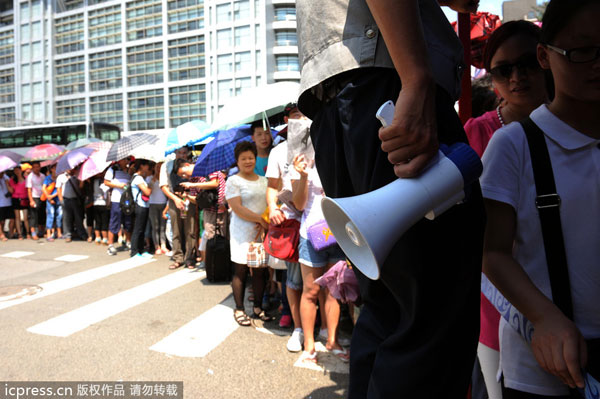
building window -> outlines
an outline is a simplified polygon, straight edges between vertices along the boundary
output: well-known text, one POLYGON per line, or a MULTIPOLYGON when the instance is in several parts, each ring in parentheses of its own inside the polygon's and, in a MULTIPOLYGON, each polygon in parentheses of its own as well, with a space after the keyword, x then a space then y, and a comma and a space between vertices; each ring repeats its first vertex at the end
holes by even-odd
POLYGON ((85 68, 84 63, 84 56, 79 56, 70 58, 55 60, 56 80, 57 95, 68 95, 76 93, 81 93, 85 92, 85 81, 84 72, 85 68))
POLYGON ((251 43, 250 26, 243 26, 239 27, 235 27, 235 46, 243 46, 250 45, 251 43))
POLYGON ((169 0, 168 3, 168 8, 169 10, 190 7, 198 5, 202 5, 204 1, 202 0, 169 0))
POLYGON ((250 73, 252 69, 251 51, 235 53, 235 72, 250 73))
POLYGON ((246 90, 250 88, 251 88, 252 83, 252 79, 249 77, 245 78, 240 78, 236 79, 235 84, 235 94, 236 96, 241 94, 246 90))
POLYGON ((129 41, 162 35, 162 8, 160 0, 151 2, 146 0, 137 0, 139 1, 128 2, 126 14, 127 16, 127 40, 129 41))
POLYGON ((275 10, 275 21, 295 21, 296 19, 296 11, 295 7, 285 6, 281 7, 276 7, 275 10))
POLYGON ((95 91, 100 90, 104 90, 122 87, 122 66, 121 49, 92 54, 89 56, 90 82, 90 90, 95 91))
POLYGON ((276 71, 300 71, 298 56, 294 55, 276 55, 276 71))
POLYGON ((10 103, 15 101, 15 88, 14 69, 6 69, 4 70, 0 70, 0 104, 10 103))
POLYGON ((233 56, 230 54, 226 54, 222 55, 217 56, 217 72, 220 74, 225 73, 229 73, 233 72, 233 56))
POLYGON ((216 18, 217 24, 231 22, 232 20, 232 16, 231 3, 226 3, 224 4, 220 4, 216 6, 216 18))
POLYGON ((115 124, 122 128, 123 128, 123 99, 122 94, 114 94, 110 95, 96 96, 90 98, 90 108, 92 121, 97 122, 102 122, 115 124))
POLYGON ((14 35, 12 30, 0 32, 0 65, 11 64, 14 62, 14 35))
POLYGON ((218 98, 219 103, 223 103, 223 101, 233 96, 233 87, 232 80, 221 80, 217 82, 218 98))
POLYGON ((169 80, 174 81, 201 78, 205 76, 204 40, 204 36, 197 36, 174 40, 170 40, 168 44, 169 72, 169 80))
POLYGON ((21 20, 25 21, 30 19, 30 13, 29 4, 28 2, 24 2, 20 4, 20 16, 21 20))
POLYGON ((33 98, 37 100, 41 99, 44 97, 43 94, 43 90, 42 83, 40 82, 34 82, 32 86, 32 90, 33 98))
POLYGON ((218 30, 217 33, 217 50, 226 48, 230 48, 232 45, 232 36, 231 29, 227 29, 218 30))
MULTIPOLYGON (((178 3, 180 2, 173 1, 168 3, 169 5, 168 20, 168 27, 169 33, 186 32, 204 28, 204 11, 203 2, 197 1, 183 8, 172 8, 171 4, 178 3)), ((192 1, 188 2, 192 3, 192 1)))
POLYGON ((250 18, 250 4, 249 0, 242 0, 240 1, 235 1, 233 5, 234 9, 234 18, 236 21, 241 20, 245 20, 250 18))
POLYGON ((162 42, 158 42, 146 45, 131 47, 127 49, 127 71, 128 85, 132 86, 159 83, 163 82, 162 42))
POLYGON ((197 85, 194 85, 169 88, 170 122, 170 127, 176 127, 193 119, 206 119, 206 103, 205 84, 201 84, 197 85))
POLYGON ((90 47, 97 47, 119 43, 121 42, 121 9, 120 5, 109 7, 89 12, 89 43, 90 47))
POLYGON ((14 127, 15 125, 15 116, 16 112, 15 107, 7 107, 5 108, 0 108, 0 125, 4 127, 14 127))
POLYGON ((83 13, 62 18, 56 19, 55 25, 56 51, 59 54, 70 52, 83 50, 84 48, 83 13))
POLYGON ((279 46, 297 46, 297 36, 296 31, 292 30, 284 30, 280 31, 276 31, 275 33, 276 41, 276 45, 279 46))
POLYGON ((128 109, 129 129, 134 131, 139 130, 160 129, 165 127, 164 118, 164 108, 163 89, 157 89, 137 92, 128 93, 128 109))
POLYGON ((78 99, 72 99, 61 101, 57 101, 56 104, 57 122, 61 123, 85 121, 85 98, 80 98, 78 99))

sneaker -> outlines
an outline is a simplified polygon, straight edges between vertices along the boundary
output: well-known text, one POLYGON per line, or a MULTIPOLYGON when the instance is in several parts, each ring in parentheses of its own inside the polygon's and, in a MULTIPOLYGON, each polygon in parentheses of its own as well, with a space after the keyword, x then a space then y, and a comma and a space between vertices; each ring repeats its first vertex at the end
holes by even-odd
POLYGON ((279 327, 284 328, 288 328, 292 326, 292 317, 289 315, 282 315, 279 322, 279 327))
POLYGON ((109 246, 107 250, 107 254, 112 256, 117 255, 117 251, 116 249, 113 245, 109 245, 109 246))
POLYGON ((98 237, 95 239, 95 243, 99 245, 101 244, 101 239, 102 238, 98 237))
POLYGON ((169 251, 165 253, 165 256, 169 257, 169 258, 173 256, 173 251, 169 251))
POLYGON ((131 250, 131 242, 127 242, 126 245, 127 249, 130 250, 131 250))
POLYGON ((302 350, 304 337, 303 333, 301 328, 296 328, 293 332, 286 345, 288 351, 293 352, 299 352, 302 350))
POLYGON ((145 253, 140 254, 141 257, 146 258, 153 258, 153 255, 147 252, 143 252, 145 253))
POLYGON ((104 245, 108 245, 108 239, 104 238, 103 240, 102 238, 102 244, 104 245))

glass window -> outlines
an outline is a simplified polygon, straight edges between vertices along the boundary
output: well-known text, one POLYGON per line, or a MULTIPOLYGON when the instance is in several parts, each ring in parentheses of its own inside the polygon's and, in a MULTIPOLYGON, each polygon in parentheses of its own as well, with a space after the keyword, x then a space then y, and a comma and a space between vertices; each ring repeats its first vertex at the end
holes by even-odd
POLYGON ((43 98, 42 82, 36 82, 34 83, 33 84, 33 98, 35 99, 39 99, 43 98))
POLYGON ((296 31, 292 30, 284 30, 280 31, 276 31, 275 33, 276 41, 276 45, 281 46, 297 46, 297 36, 296 31))
POLYGON ((233 72, 233 56, 230 54, 223 54, 225 55, 220 55, 217 57, 218 71, 219 74, 224 73, 229 73, 233 72))
POLYGON ((38 62, 34 62, 32 65, 32 75, 34 79, 38 79, 42 77, 43 76, 42 71, 42 64, 39 60, 38 62))
POLYGON ((262 63, 262 62, 260 49, 255 52, 255 68, 258 74, 261 69, 262 63))
POLYGON ((29 20, 30 18, 30 14, 29 3, 27 2, 25 2, 20 4, 20 16, 22 20, 29 20))
POLYGON ((225 100, 233 95, 233 89, 232 80, 221 80, 219 81, 218 82, 218 99, 221 104, 224 100, 225 100))
POLYGON ((41 42, 37 41, 37 42, 32 43, 31 51, 31 55, 32 59, 39 59, 43 57, 42 50, 41 42))
POLYGON ((276 58, 276 67, 277 71, 299 71, 299 63, 298 56, 292 55, 277 55, 276 58))
POLYGON ((194 85, 169 88, 170 118, 170 126, 175 127, 194 119, 206 119, 206 104, 205 84, 201 84, 197 85, 194 85))
POLYGON ((32 38, 36 39, 41 37, 41 22, 39 21, 35 21, 37 22, 33 22, 31 26, 31 34, 32 38))
POLYGON ((41 0, 33 0, 32 3, 31 12, 31 16, 34 18, 38 18, 42 16, 42 7, 41 0))
POLYGON ((249 77, 245 78, 240 78, 236 79, 236 87, 235 92, 236 96, 241 94, 246 90, 250 88, 252 83, 252 79, 249 77))
POLYGON ((163 89, 158 89, 128 93, 128 104, 129 130, 138 130, 157 129, 165 127, 164 118, 164 106, 163 89))
POLYGON ((31 97, 31 85, 29 84, 23 84, 21 87, 21 92, 23 100, 24 101, 30 101, 31 97))
POLYGON ((251 59, 251 53, 249 50, 248 52, 244 52, 238 53, 235 54, 235 71, 238 72, 245 72, 250 73, 252 68, 251 59))
POLYGON ((218 30, 217 33, 217 49, 219 49, 228 48, 232 46, 232 38, 231 29, 224 29, 222 30, 218 30))
POLYGON ((251 42, 250 30, 250 26, 242 26, 240 27, 236 27, 235 30, 235 46, 242 46, 249 45, 251 42))
POLYGON ((31 79, 31 65, 29 64, 23 64, 21 67, 21 80, 24 82, 29 82, 31 79))
POLYGON ((193 37, 184 38, 169 41, 169 80, 184 80, 205 77, 204 36, 195 36, 193 37))
POLYGON ((31 61, 31 48, 29 44, 25 44, 21 45, 21 57, 22 61, 27 62, 31 61))
POLYGON ((30 25, 28 24, 23 24, 20 29, 21 41, 22 43, 29 42, 30 40, 30 25))
POLYGON ((216 19, 218 24, 220 23, 224 23, 232 21, 231 5, 230 3, 226 3, 224 4, 220 4, 216 6, 216 19))
POLYGON ((275 21, 295 21, 296 19, 296 11, 295 7, 286 6, 282 6, 280 7, 276 7, 275 10, 275 21))
POLYGON ((43 121, 44 119, 43 108, 43 104, 40 102, 33 104, 33 112, 32 119, 36 121, 43 121))
POLYGON ((115 124, 122 128, 123 124, 123 103, 122 94, 114 94, 112 95, 96 96, 90 98, 90 107, 92 120, 105 122, 115 124))
POLYGON ((26 104, 22 105, 22 119, 26 121, 31 121, 31 104, 26 104))
POLYGON ((249 0, 243 0, 239 1, 235 1, 234 4, 234 18, 237 22, 237 20, 242 20, 250 18, 250 4, 249 0))
POLYGON ((255 44, 256 46, 260 46, 261 42, 261 38, 262 38, 260 26, 258 23, 256 26, 255 24, 255 44))

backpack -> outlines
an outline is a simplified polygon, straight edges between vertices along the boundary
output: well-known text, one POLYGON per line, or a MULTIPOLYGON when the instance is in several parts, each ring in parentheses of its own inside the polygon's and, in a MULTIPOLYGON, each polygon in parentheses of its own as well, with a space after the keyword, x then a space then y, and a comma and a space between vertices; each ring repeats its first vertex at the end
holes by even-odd
POLYGON ((121 196, 120 203, 120 209, 123 215, 128 216, 133 214, 135 210, 135 202, 133 196, 131 185, 133 178, 132 178, 127 185, 123 192, 121 196))

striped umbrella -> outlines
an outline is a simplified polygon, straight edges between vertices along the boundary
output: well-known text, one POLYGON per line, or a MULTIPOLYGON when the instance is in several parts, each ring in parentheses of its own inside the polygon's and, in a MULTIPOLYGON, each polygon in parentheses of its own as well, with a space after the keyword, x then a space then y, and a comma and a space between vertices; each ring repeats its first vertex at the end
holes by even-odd
POLYGON ((34 147, 27 151, 22 161, 29 161, 27 162, 38 161, 43 161, 52 159, 57 157, 65 151, 65 148, 62 146, 54 144, 41 144, 34 147))
POLYGON ((138 147, 145 144, 155 144, 159 140, 158 136, 146 133, 138 133, 126 136, 115 142, 110 149, 107 155, 106 161, 118 161, 127 157, 138 147))
POLYGON ((66 147, 67 150, 71 150, 82 147, 87 146, 87 145, 92 143, 101 142, 101 140, 96 138, 91 137, 89 138, 81 138, 69 143, 66 147))

